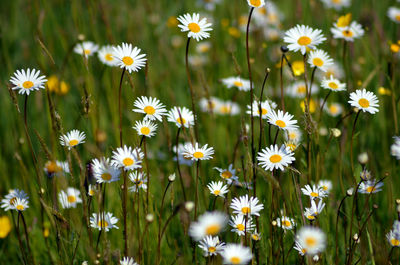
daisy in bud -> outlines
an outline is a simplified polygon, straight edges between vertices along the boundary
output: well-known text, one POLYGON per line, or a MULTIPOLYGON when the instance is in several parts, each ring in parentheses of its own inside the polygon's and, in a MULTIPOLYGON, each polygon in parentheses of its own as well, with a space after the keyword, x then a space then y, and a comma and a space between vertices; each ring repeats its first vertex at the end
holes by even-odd
POLYGON ((141 151, 139 147, 134 149, 132 147, 124 145, 123 149, 118 147, 116 151, 113 151, 112 162, 111 162, 113 166, 118 168, 122 168, 126 171, 141 168, 142 158, 143 160, 144 155, 141 151))
POLYGON ((189 126, 193 126, 194 124, 194 116, 192 111, 185 107, 174 107, 168 112, 167 117, 169 122, 175 123, 178 128, 184 127, 189 128, 189 126))
POLYGON ((93 213, 91 218, 90 216, 90 226, 99 230, 103 230, 107 232, 111 229, 113 228, 120 229, 115 225, 118 221, 118 218, 114 217, 112 213, 108 212, 103 212, 98 214, 94 213, 93 213))
POLYGON ((280 227, 285 230, 292 230, 296 225, 296 224, 293 218, 290 218, 286 216, 282 216, 281 218, 277 218, 276 220, 278 228, 279 227, 280 227))
POLYGON ((265 0, 247 0, 248 3, 250 7, 259 8, 264 6, 265 4, 265 0))
POLYGON ((144 120, 155 120, 162 121, 162 116, 166 115, 167 111, 164 104, 162 104, 159 100, 155 98, 142 96, 142 97, 137 98, 134 103, 134 107, 136 108, 131 110, 134 112, 146 114, 144 118, 144 120))
POLYGON ((197 41, 211 37, 210 36, 209 31, 212 31, 212 27, 211 29, 212 24, 211 23, 207 23, 207 19, 205 18, 200 19, 200 15, 198 13, 194 13, 191 15, 187 13, 177 18, 180 23, 178 26, 181 30, 183 32, 188 32, 188 38, 193 38, 197 41))
POLYGON ((110 45, 105 45, 107 46, 103 46, 98 52, 98 57, 101 62, 106 65, 111 66, 116 66, 117 62, 116 58, 114 56, 114 47, 110 45))
POLYGON ((324 51, 319 49, 315 49, 317 50, 313 50, 309 53, 308 62, 309 63, 311 67, 315 67, 319 69, 324 72, 328 71, 327 70, 327 67, 333 64, 333 59, 331 59, 327 52, 324 51))
POLYGON ((74 52, 87 58, 91 56, 95 53, 97 52, 99 46, 96 44, 90 41, 84 41, 86 42, 78 43, 74 48, 74 52))
POLYGON ((204 145, 205 146, 200 147, 198 143, 193 144, 189 143, 184 146, 183 151, 183 155, 186 159, 190 159, 195 161, 202 160, 209 160, 213 158, 212 155, 214 154, 214 150, 213 147, 208 147, 208 144, 204 145))
POLYGON ((247 223, 246 221, 246 217, 242 215, 235 215, 237 216, 232 216, 230 222, 229 220, 229 225, 233 228, 231 231, 236 233, 240 236, 244 236, 246 232, 247 233, 251 233, 255 227, 255 226, 252 221, 251 218, 247 218, 247 223))
POLYGON ((16 189, 12 190, 1 200, 1 208, 3 208, 5 212, 11 209, 14 209, 14 204, 18 198, 21 200, 28 200, 29 198, 27 194, 22 190, 16 189))
MULTIPOLYGON (((268 118, 268 114, 272 109, 270 105, 268 100, 261 102, 261 112, 260 109, 260 102, 258 101, 254 101, 253 104, 252 109, 253 107, 253 116, 256 117, 260 117, 261 114, 262 119, 266 119, 268 118)), ((251 113, 251 106, 249 105, 247 105, 247 109, 246 113, 250 115, 251 113)))
POLYGON ((305 209, 304 215, 307 219, 311 221, 315 220, 315 219, 322 211, 325 206, 325 202, 324 204, 322 200, 319 200, 318 204, 316 204, 315 200, 311 200, 311 207, 305 209))
POLYGON ((73 130, 65 134, 60 136, 60 143, 61 145, 66 147, 70 150, 74 147, 82 143, 85 143, 86 136, 84 132, 80 132, 79 130, 73 130))
POLYGON ((234 214, 243 215, 253 215, 260 216, 259 212, 264 208, 263 204, 259 204, 258 205, 259 201, 257 197, 250 197, 250 200, 249 198, 247 194, 238 198, 233 198, 231 203, 230 208, 232 208, 234 214))
POLYGON ((357 91, 351 93, 350 95, 350 99, 348 102, 350 105, 363 111, 364 112, 368 112, 372 114, 374 114, 378 112, 379 102, 375 94, 369 91, 366 91, 366 89, 361 89, 363 90, 355 90, 357 91))
POLYGON ((17 197, 13 203, 13 207, 12 209, 17 211, 20 212, 24 211, 25 210, 28 208, 29 208, 28 200, 24 198, 21 198, 17 197))
POLYGON ((332 181, 328 180, 320 180, 318 183, 318 187, 322 188, 326 193, 329 193, 332 188, 332 181))
POLYGON ((321 86, 326 89, 328 89, 334 92, 341 91, 345 91, 346 89, 346 85, 345 83, 341 83, 338 79, 334 78, 332 74, 329 78, 324 77, 322 81, 321 86))
POLYGON ((145 120, 141 121, 137 121, 135 122, 135 126, 132 128, 136 130, 139 136, 144 136, 149 138, 155 135, 157 128, 157 124, 149 120, 145 120))
POLYGON ((237 181, 238 179, 238 177, 236 175, 236 171, 233 167, 233 164, 230 164, 228 168, 229 169, 224 169, 216 167, 213 167, 221 174, 219 174, 221 178, 227 181, 227 184, 231 184, 233 181, 237 181))
POLYGON ((269 123, 276 126, 280 129, 285 130, 289 130, 293 129, 298 128, 297 121, 298 120, 292 120, 294 116, 286 112, 286 113, 281 110, 275 111, 276 110, 272 110, 267 114, 268 118, 268 123, 269 123))
POLYGON ((138 265, 140 264, 136 263, 132 257, 124 257, 122 260, 121 259, 119 264, 122 265, 138 265))
POLYGON ((144 190, 147 190, 147 180, 146 176, 143 172, 139 172, 135 171, 129 174, 129 179, 133 182, 134 186, 129 187, 129 191, 132 192, 138 192, 140 188, 144 190))
POLYGON ((303 189, 302 187, 301 190, 303 193, 305 195, 310 197, 310 199, 319 199, 323 198, 327 196, 327 193, 321 187, 314 185, 312 187, 309 185, 305 185, 303 189))
POLYGON ((290 148, 284 145, 282 145, 279 149, 278 145, 272 145, 268 148, 262 149, 262 151, 258 153, 257 161, 258 159, 259 163, 259 165, 266 170, 271 171, 278 169, 283 170, 294 161, 295 161, 294 154, 290 149, 290 148))
POLYGON ((228 221, 228 217, 225 213, 217 211, 212 212, 207 212, 200 216, 197 221, 191 223, 189 229, 189 234, 195 241, 199 241, 203 239, 207 236, 214 236, 218 235, 222 231, 223 231, 228 221))
POLYGON ((76 208, 76 207, 78 203, 82 203, 82 199, 80 197, 80 191, 77 189, 70 187, 65 191, 61 190, 58 195, 59 201, 63 209, 72 208, 76 208))
POLYGON ((242 265, 247 264, 251 261, 253 256, 249 247, 246 247, 239 244, 227 244, 223 251, 222 251, 221 255, 223 259, 223 263, 226 264, 233 264, 238 265, 236 264, 242 265))
POLYGON ((326 245, 326 236, 325 234, 320 228, 316 227, 305 226, 300 229, 296 235, 296 240, 299 244, 301 246, 306 250, 305 254, 309 255, 313 255, 317 254, 321 252, 325 249, 326 245))
POLYGON ((125 68, 130 74, 133 70, 133 72, 137 72, 143 67, 146 65, 146 61, 145 54, 140 54, 141 50, 140 48, 135 47, 131 44, 126 43, 122 43, 122 44, 115 47, 114 46, 113 55, 116 60, 116 66, 118 66, 121 68, 125 68))
POLYGON ((38 76, 40 75, 40 71, 35 69, 32 69, 32 70, 28 68, 27 70, 21 69, 23 70, 16 70, 16 71, 9 81, 13 84, 12 90, 19 90, 18 94, 24 94, 29 95, 31 91, 38 90, 41 88, 45 89, 45 84, 47 80, 45 76, 38 76))
POLYGON ((92 162, 92 167, 93 175, 95 178, 97 183, 109 183, 114 182, 119 180, 120 174, 121 173, 119 169, 111 164, 111 162, 109 158, 104 158, 104 157, 100 159, 93 159, 92 162))
POLYGON ((250 81, 242 78, 238 76, 239 77, 231 77, 225 78, 221 80, 222 82, 226 87, 230 89, 230 88, 235 87, 241 91, 249 91, 250 89, 250 81))
POLYGON ((223 250, 225 246, 225 243, 220 241, 218 237, 219 236, 214 237, 210 236, 206 236, 205 238, 200 241, 198 246, 203 250, 203 253, 205 257, 213 256, 217 256, 223 250))
POLYGON ((308 26, 302 25, 298 25, 293 28, 285 32, 284 42, 288 44, 288 49, 295 52, 300 51, 303 55, 306 54, 307 48, 311 49, 315 49, 317 45, 321 44, 321 43, 327 39, 323 35, 320 29, 315 30, 308 26))
POLYGON ((216 197, 219 196, 223 198, 225 198, 225 196, 224 195, 229 191, 227 186, 223 184, 222 180, 217 182, 212 182, 207 185, 208 189, 209 189, 211 194, 215 195, 216 197))
POLYGON ((387 12, 387 16, 394 22, 398 24, 400 24, 400 8, 394 7, 389 7, 388 11, 387 12))
POLYGON ((383 184, 384 186, 383 182, 377 182, 374 178, 374 180, 363 181, 360 185, 358 191, 359 193, 368 194, 376 193, 382 190, 383 184))
POLYGON ((392 138, 394 138, 394 142, 391 146, 391 155, 396 157, 397 160, 400 160, 400 137, 396 136, 394 137, 392 138))

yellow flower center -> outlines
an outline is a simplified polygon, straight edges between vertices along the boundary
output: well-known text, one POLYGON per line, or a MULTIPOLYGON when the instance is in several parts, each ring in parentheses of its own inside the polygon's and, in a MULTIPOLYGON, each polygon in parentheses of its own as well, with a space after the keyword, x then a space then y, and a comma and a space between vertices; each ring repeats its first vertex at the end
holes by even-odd
POLYGON ((292 132, 290 133, 289 134, 289 139, 294 140, 296 137, 296 133, 292 132))
POLYGON ((197 23, 191 22, 193 23, 189 23, 188 26, 189 30, 194 33, 196 33, 200 32, 201 28, 200 27, 197 23))
POLYGON ((363 98, 361 98, 358 102, 361 107, 364 108, 368 108, 370 105, 369 101, 367 99, 363 98))
POLYGON ((85 55, 89 55, 91 52, 91 50, 87 49, 85 49, 84 52, 85 55))
POLYGON ((99 220, 98 222, 98 226, 102 228, 108 227, 108 222, 104 220, 99 220))
POLYGON ((185 123, 186 125, 186 120, 183 118, 177 118, 177 120, 176 120, 178 124, 184 125, 185 123))
POLYGON ((25 81, 22 86, 26 89, 29 89, 33 87, 34 85, 35 84, 31 81, 25 81))
POLYGON ((286 146, 290 148, 291 152, 292 151, 296 150, 297 146, 293 143, 287 143, 286 146))
POLYGON ((253 234, 252 237, 253 240, 258 241, 259 240, 259 236, 257 234, 253 234))
POLYGON ((56 172, 60 172, 62 169, 62 168, 58 166, 56 162, 52 161, 50 161, 50 162, 46 164, 46 169, 49 174, 56 173, 56 172))
POLYGON ((222 171, 221 176, 222 178, 229 179, 232 177, 232 173, 229 171, 227 170, 223 172, 222 171))
POLYGON ((243 224, 237 224, 237 226, 236 226, 239 231, 244 231, 245 227, 243 224))
POLYGON ((193 152, 193 157, 197 158, 198 159, 205 157, 203 156, 205 155, 201 152, 195 152, 194 154, 193 152))
POLYGON ((392 246, 399 246, 400 245, 400 241, 394 238, 393 237, 390 241, 392 246))
POLYGON ((112 61, 113 59, 113 58, 112 54, 108 53, 105 55, 105 60, 108 61, 112 61))
MULTIPOLYGON (((261 113, 262 115, 266 115, 268 113, 267 109, 263 108, 261 108, 261 113)), ((260 110, 258 108, 257 113, 260 114, 260 110)))
POLYGON ((134 62, 133 58, 130 57, 130 56, 126 56, 122 58, 123 63, 128 66, 132 65, 134 62))
POLYGON ((320 58, 314 58, 313 60, 313 64, 318 67, 322 67, 324 65, 324 61, 320 58))
POLYGON ((234 83, 233 84, 238 87, 242 87, 243 85, 243 83, 239 81, 234 81, 234 83))
POLYGON ((70 140, 69 143, 70 146, 75 146, 80 142, 78 140, 74 139, 72 140, 70 140))
POLYGON ((221 228, 220 225, 216 224, 211 224, 213 225, 209 225, 206 229, 206 234, 209 235, 215 235, 219 233, 221 228))
POLYGON ((124 166, 130 166, 134 164, 134 160, 133 159, 128 157, 128 158, 123 159, 123 162, 124 166))
POLYGON ((400 15, 396 15, 395 18, 395 20, 400 21, 400 15))
POLYGON ((329 82, 328 86, 332 89, 338 89, 339 86, 338 85, 336 82, 329 82))
POLYGON ((248 207, 243 207, 241 210, 243 214, 249 214, 250 212, 250 208, 248 207))
POLYGON ((352 37, 353 36, 353 32, 350 30, 346 30, 342 31, 343 36, 346 37, 352 37))
POLYGON ((288 227, 292 226, 291 225, 291 222, 287 220, 285 220, 282 222, 283 226, 288 227))
POLYGON ((285 122, 281 120, 277 120, 276 123, 276 125, 282 128, 286 127, 286 126, 285 122))
POLYGON ((101 176, 102 179, 106 181, 110 181, 112 177, 110 173, 103 173, 101 176))
POLYGON ((156 112, 155 108, 151 106, 148 106, 144 107, 143 111, 147 114, 152 115, 156 112))
POLYGON ((302 248, 301 251, 304 255, 306 253, 306 249, 304 248, 302 248))
POLYGON ((306 91, 306 87, 302 85, 297 87, 297 92, 301 94, 304 94, 306 91))
POLYGON ((214 190, 213 194, 214 192, 214 195, 219 195, 220 194, 220 190, 214 190))
POLYGON ((250 4, 253 6, 258 7, 261 5, 261 0, 250 0, 250 4))
MULTIPOLYGON (((233 264, 240 264, 241 263, 241 259, 239 257, 235 256, 230 258, 230 262, 233 264)), ((253 1, 255 0, 250 0, 253 1)))
POLYGON ((316 217, 312 215, 308 215, 307 218, 307 219, 312 220, 316 219, 314 218, 316 217))
POLYGON ((150 133, 150 129, 147 127, 142 127, 140 130, 141 134, 148 135, 150 133))
POLYGON ((326 191, 328 190, 328 187, 326 186, 322 186, 323 190, 326 191))
POLYGON ((271 163, 279 163, 282 159, 283 158, 279 155, 277 154, 273 154, 275 155, 272 155, 269 159, 271 163))
POLYGON ((95 194, 95 191, 92 189, 89 190, 89 195, 92 196, 95 194))
POLYGON ((216 251, 216 247, 211 246, 211 247, 208 248, 208 250, 210 253, 214 253, 216 251))
POLYGON ((372 193, 372 192, 376 191, 376 188, 374 186, 370 186, 366 188, 366 190, 368 193, 372 193))
POLYGON ((67 196, 67 200, 69 203, 73 203, 76 202, 76 196, 72 195, 68 195, 70 196, 67 196))
POLYGON ((24 206, 22 205, 17 205, 16 208, 19 212, 20 211, 24 210, 24 206))
POLYGON ((311 38, 310 38, 307 36, 303 36, 298 39, 298 44, 302 46, 306 46, 312 43, 310 42, 312 41, 311 38))
POLYGON ((310 236, 308 237, 306 237, 305 242, 307 246, 312 247, 316 245, 317 243, 317 241, 314 237, 310 236))
POLYGON ((311 192, 310 195, 313 197, 318 197, 319 195, 319 194, 315 192, 311 192))

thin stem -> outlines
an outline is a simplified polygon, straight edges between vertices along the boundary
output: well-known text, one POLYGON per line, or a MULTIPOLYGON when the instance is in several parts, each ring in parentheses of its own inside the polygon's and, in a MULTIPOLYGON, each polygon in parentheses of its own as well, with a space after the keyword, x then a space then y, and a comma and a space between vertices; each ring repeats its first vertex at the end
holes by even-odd
POLYGON ((179 142, 179 137, 181 129, 182 128, 178 128, 176 138, 176 146, 175 144, 176 150, 176 160, 178 173, 180 181, 182 191, 184 199, 185 202, 187 199, 186 195, 185 190, 183 179, 180 168, 179 159, 179 146, 178 148, 179 142))
POLYGON ((122 171, 124 183, 123 186, 123 199, 122 203, 123 211, 123 218, 124 228, 123 232, 124 244, 124 256, 128 256, 128 240, 127 236, 128 232, 127 221, 127 199, 128 195, 127 193, 128 189, 127 184, 127 175, 124 169, 121 169, 122 171))
POLYGON ((198 160, 196 164, 196 172, 195 189, 195 202, 194 217, 195 221, 197 218, 198 201, 198 188, 199 172, 199 168, 200 160, 198 160))
POLYGON ((150 180, 150 176, 148 160, 147 153, 146 137, 144 136, 143 135, 144 154, 144 158, 146 167, 148 182, 148 186, 146 192, 146 204, 147 206, 146 211, 148 214, 149 202, 149 198, 150 180))
POLYGON ((283 81, 283 67, 284 55, 285 57, 284 52, 281 57, 280 78, 280 82, 281 98, 281 107, 283 111, 284 113, 285 111, 284 94, 283 81))
POLYGON ((351 169, 352 173, 352 177, 354 178, 354 171, 353 154, 353 141, 356 125, 356 123, 360 114, 361 111, 358 111, 353 124, 351 139, 350 154, 351 169))
POLYGON ((330 95, 332 91, 330 90, 327 95, 326 95, 320 108, 319 115, 318 123, 319 123, 322 117, 322 115, 323 109, 326 103, 328 98, 330 95))
POLYGON ((197 117, 195 103, 195 98, 193 86, 191 80, 189 66, 188 60, 189 48, 191 38, 188 38, 186 46, 185 60, 187 79, 188 77, 188 82, 190 90, 191 96, 192 111, 193 111, 195 123, 194 121, 194 128, 196 143, 198 140, 198 136, 197 121, 197 117))
POLYGON ((348 197, 347 193, 346 195, 341 201, 338 208, 337 213, 335 228, 335 241, 336 257, 336 265, 339 263, 338 246, 338 223, 339 219, 340 209, 344 202, 344 200, 348 197))
MULTIPOLYGON (((16 229, 17 235, 17 236, 20 248, 22 254, 22 258, 25 265, 27 264, 27 259, 24 246, 23 246, 21 237, 20 233, 19 222, 20 216, 18 212, 17 223, 16 229)), ((15 223, 14 218, 14 214, 12 217, 13 217, 14 225, 15 223)))
POLYGON ((20 210, 18 213, 21 217, 23 223, 25 236, 26 241, 29 255, 30 255, 31 260, 33 265, 35 264, 35 260, 34 259, 33 254, 30 247, 29 239, 27 227, 25 220, 25 219, 22 212, 20 210))
POLYGON ((123 79, 126 69, 124 66, 121 76, 119 86, 118 107, 119 105, 119 128, 120 144, 121 148, 123 144, 122 135, 122 113, 121 106, 122 108, 121 104, 122 90, 122 85, 123 79))

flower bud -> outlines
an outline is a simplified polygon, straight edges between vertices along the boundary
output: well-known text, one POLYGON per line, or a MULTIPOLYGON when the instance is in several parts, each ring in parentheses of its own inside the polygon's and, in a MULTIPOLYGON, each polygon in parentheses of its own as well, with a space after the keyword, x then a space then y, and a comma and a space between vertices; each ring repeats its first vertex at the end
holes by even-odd
POLYGON ((195 205, 194 206, 194 202, 190 201, 189 201, 185 203, 185 209, 187 212, 191 212, 193 209, 195 205))
POLYGON ((154 215, 150 213, 151 214, 147 214, 146 216, 146 220, 149 224, 150 223, 154 221, 154 215))
POLYGON ((358 156, 358 160, 360 164, 364 165, 368 163, 369 158, 367 153, 365 152, 361 153, 358 156))
POLYGON ((169 174, 168 180, 171 182, 175 181, 176 178, 176 174, 174 173, 170 175, 169 174))
POLYGON ((334 137, 337 138, 341 136, 341 131, 339 129, 335 128, 331 128, 331 132, 334 137))

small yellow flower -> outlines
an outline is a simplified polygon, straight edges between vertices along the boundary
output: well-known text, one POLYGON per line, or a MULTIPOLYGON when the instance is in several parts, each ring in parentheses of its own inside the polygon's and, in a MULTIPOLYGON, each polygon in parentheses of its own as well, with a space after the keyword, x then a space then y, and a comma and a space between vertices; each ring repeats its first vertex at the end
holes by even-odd
POLYGON ((390 45, 390 51, 393 53, 398 53, 400 50, 400 45, 396 43, 394 43, 390 45))
POLYGON ((172 28, 173 28, 178 26, 178 22, 177 17, 173 16, 172 16, 168 18, 167 23, 167 27, 172 28))
POLYGON ((69 91, 70 87, 69 86, 65 81, 61 80, 59 80, 57 76, 53 75, 49 77, 47 84, 49 91, 57 94, 58 95, 66 95, 69 91))
POLYGON ((378 92, 380 95, 391 95, 391 90, 387 89, 383 87, 379 87, 378 92))
POLYGON ((294 61, 292 64, 292 69, 294 73, 295 76, 299 76, 303 74, 304 74, 305 69, 304 66, 304 62, 302 61, 294 61))
MULTIPOLYGON (((316 111, 316 107, 317 107, 315 102, 312 98, 310 101, 309 108, 310 113, 314 113, 316 111)), ((303 112, 305 112, 305 100, 304 100, 300 102, 300 106, 303 112)))
POLYGON ((240 33, 239 29, 238 29, 234 27, 229 27, 228 30, 229 35, 230 35, 235 38, 239 38, 241 34, 240 33))
POLYGON ((350 25, 352 17, 352 14, 350 13, 347 14, 343 16, 340 16, 336 24, 338 28, 339 27, 346 27, 350 25))
POLYGON ((8 216, 0 216, 0 238, 4 238, 7 237, 7 236, 11 230, 11 224, 10 220, 8 216))
POLYGON ((43 236, 46 238, 49 236, 50 232, 48 228, 44 228, 43 232, 43 236))

